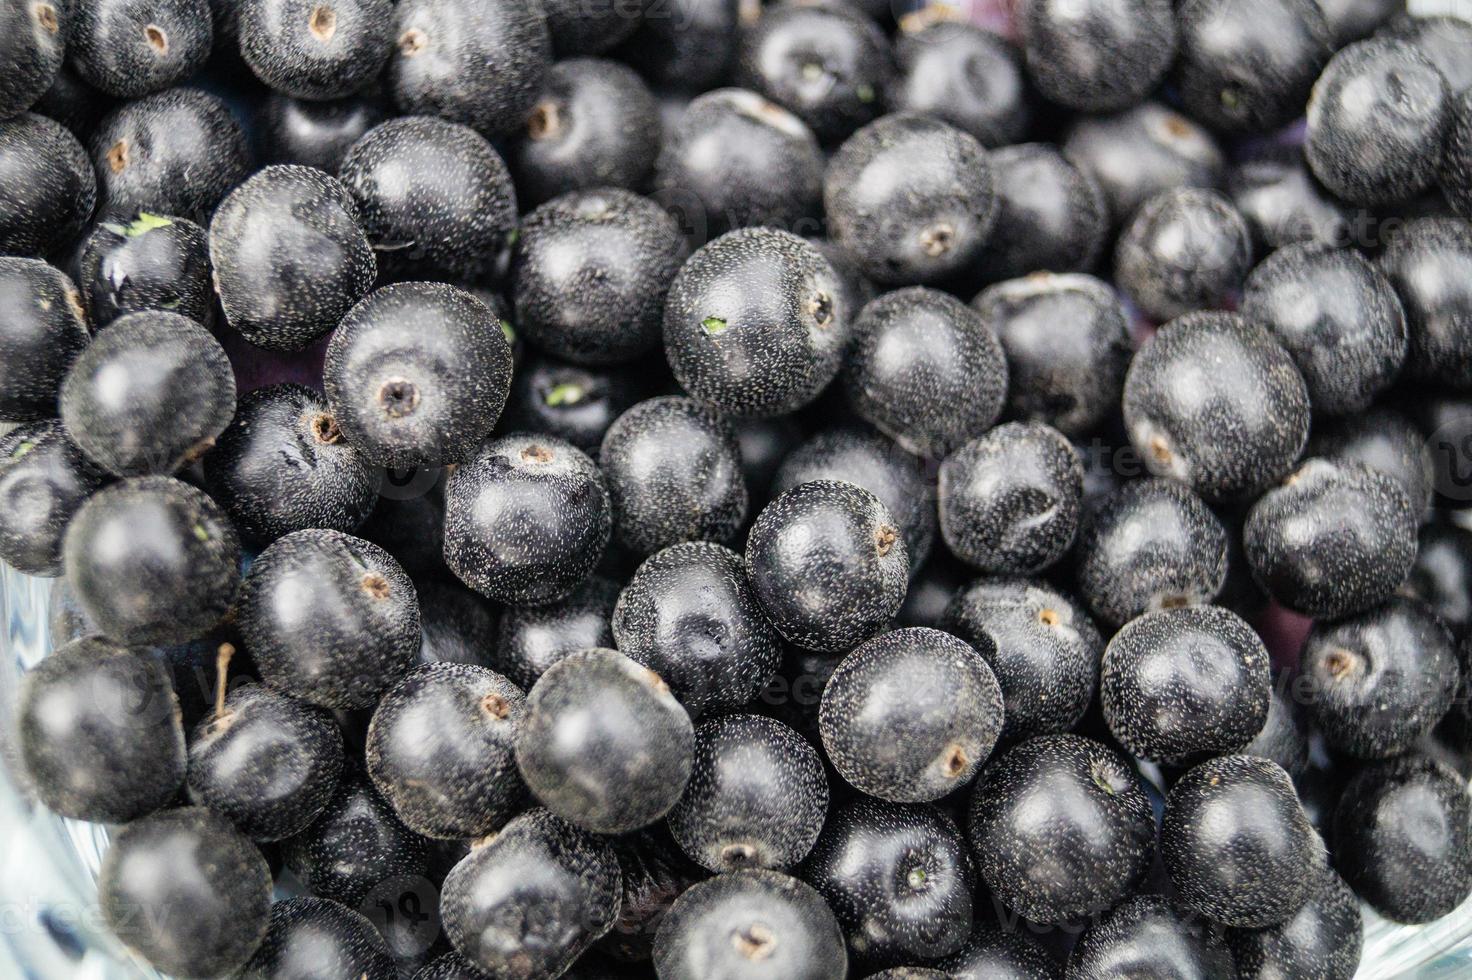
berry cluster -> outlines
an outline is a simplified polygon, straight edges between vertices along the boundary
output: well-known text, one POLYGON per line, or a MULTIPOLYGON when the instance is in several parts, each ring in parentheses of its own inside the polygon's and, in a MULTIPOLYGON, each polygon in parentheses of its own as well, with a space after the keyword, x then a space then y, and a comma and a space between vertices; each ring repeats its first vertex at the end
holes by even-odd
POLYGON ((97 883, 102 917, 127 950, 175 977, 460 980, 965 980, 1126 977, 1350 979, 1362 958, 1362 903, 1398 924, 1448 916, 1472 887, 1472 21, 1408 15, 1398 0, 1020 0, 1008 10, 816 0, 0 0, 0 559, 23 574, 53 577, 50 654, 22 678, 8 741, 27 792, 58 816, 115 825, 97 883))

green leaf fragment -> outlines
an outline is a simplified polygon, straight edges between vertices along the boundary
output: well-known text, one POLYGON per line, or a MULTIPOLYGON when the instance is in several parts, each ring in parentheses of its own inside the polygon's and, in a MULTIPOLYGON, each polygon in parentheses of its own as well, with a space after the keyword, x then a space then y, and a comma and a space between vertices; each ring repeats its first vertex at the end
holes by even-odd
POLYGON ((555 386, 547 393, 544 399, 546 404, 550 407, 557 407, 565 405, 573 405, 582 401, 586 395, 585 387, 575 383, 563 383, 555 386))
POLYGON ((27 440, 20 443, 11 453, 11 458, 18 460, 26 455, 35 448, 36 442, 27 440))
POLYGON ((500 328, 508 343, 509 344, 514 344, 516 340, 516 333, 514 328, 508 320, 502 319, 499 322, 500 328))
POLYGON ((202 542, 207 542, 211 539, 208 530, 200 524, 196 524, 192 526, 192 532, 197 539, 202 542))
POLYGON ((871 103, 875 100, 876 94, 874 89, 871 85, 865 84, 861 84, 856 87, 855 91, 859 100, 866 104, 871 103))
POLYGON ((726 331, 730 327, 724 318, 713 316, 708 316, 702 322, 702 326, 706 333, 713 336, 718 335, 726 331))
POLYGON ((139 237, 152 230, 171 226, 174 222, 169 218, 145 212, 140 212, 135 220, 128 225, 125 231, 126 237, 139 237))

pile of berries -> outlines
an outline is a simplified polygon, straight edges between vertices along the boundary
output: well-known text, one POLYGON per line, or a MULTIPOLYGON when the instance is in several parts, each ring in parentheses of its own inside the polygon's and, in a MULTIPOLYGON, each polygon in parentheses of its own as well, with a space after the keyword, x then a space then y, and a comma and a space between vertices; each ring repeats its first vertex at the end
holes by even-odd
POLYGON ((1396 923, 1429 923, 1463 906, 1472 878, 1472 21, 1407 14, 1400 0, 1027 0, 975 10, 819 0, 0 0, 0 559, 22 574, 51 577, 50 651, 11 692, 5 758, 22 790, 58 816, 112 825, 97 902, 121 949, 170 976, 337 980, 877 980, 1351 978, 1360 964, 1365 907, 1396 923))

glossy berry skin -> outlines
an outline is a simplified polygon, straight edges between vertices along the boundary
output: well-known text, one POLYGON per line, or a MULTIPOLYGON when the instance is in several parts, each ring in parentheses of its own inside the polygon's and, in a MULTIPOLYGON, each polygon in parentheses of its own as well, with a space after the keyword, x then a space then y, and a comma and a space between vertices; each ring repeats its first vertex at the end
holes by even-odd
POLYGON ((56 416, 58 390, 71 364, 90 341, 87 321, 76 287, 66 274, 38 259, 0 256, 0 420, 11 422, 36 421, 56 416))
POLYGON ((978 782, 970 804, 969 832, 980 876, 995 896, 1016 912, 1040 923, 1061 923, 1100 914, 1129 896, 1148 873, 1154 854, 1155 820, 1149 797, 1127 758, 1103 744, 1077 735, 1044 736, 1018 745, 989 765, 978 782))
POLYGON ((997 282, 1046 270, 1059 273, 1089 270, 1102 250, 1109 228, 1108 206, 1097 183, 1054 148, 1040 142, 999 148, 991 156, 999 205, 997 227, 1015 229, 1011 235, 991 235, 981 255, 980 266, 986 281, 997 282))
POLYGON ((519 434, 488 441, 471 460, 457 467, 447 484, 444 553, 447 564, 462 581, 487 597, 515 605, 538 605, 564 598, 583 581, 599 561, 611 535, 612 522, 608 491, 602 474, 587 456, 569 444, 548 436, 519 434))
POLYGON ((1145 315, 1159 323, 1197 310, 1221 307, 1244 280, 1252 263, 1252 243, 1247 223, 1226 198, 1215 192, 1186 187, 1164 191, 1145 201, 1122 232, 1116 246, 1115 273, 1119 287, 1133 299, 1145 315))
POLYGON ((1074 600, 1039 580, 1013 578, 983 578, 955 593, 939 622, 940 628, 969 644, 986 660, 999 682, 1006 714, 1000 738, 1006 742, 1069 731, 1077 724, 1093 699, 1104 643, 1088 614, 1074 600))
POLYGON ((549 68, 540 92, 521 130, 512 135, 506 157, 514 175, 518 197, 524 206, 536 206, 566 192, 607 186, 642 191, 659 151, 662 134, 657 104, 646 83, 630 68, 622 63, 599 58, 573 58, 556 62, 549 68))
POLYGON ((567 363, 552 357, 528 354, 516 363, 506 406, 499 424, 502 431, 545 433, 567 441, 587 453, 596 454, 608 429, 617 418, 651 392, 653 388, 642 366, 587 367, 567 363))
POLYGON ((1444 916, 1461 903, 1472 889, 1472 836, 1469 832, 1469 806, 1464 780, 1452 770, 1424 755, 1411 754, 1365 767, 1346 786, 1334 814, 1332 843, 1338 869, 1356 893, 1389 920, 1404 923, 1426 923, 1444 916))
POLYGON ((1403 8, 1386 13, 1381 19, 1395 15, 1384 26, 1380 36, 1409 44, 1422 53, 1445 78, 1448 92, 1453 95, 1464 95, 1472 88, 1472 69, 1461 55, 1464 46, 1472 37, 1472 23, 1450 11, 1444 16, 1428 16, 1419 11, 1414 15, 1403 8))
POLYGON ((492 311, 468 292, 442 283, 418 282, 389 285, 373 292, 347 312, 328 345, 323 372, 324 389, 336 419, 348 441, 373 463, 393 467, 462 463, 470 459, 497 422, 508 396, 512 366, 512 351, 492 311))
POLYGON ((883 435, 856 427, 843 427, 822 431, 786 454, 771 481, 770 491, 774 496, 813 480, 826 480, 851 483, 872 492, 894 516, 903 534, 913 573, 924 563, 931 550, 937 522, 928 464, 897 446, 883 435))
POLYGON ((739 85, 755 90, 795 113, 824 143, 837 143, 881 113, 894 69, 890 47, 877 24, 852 7, 841 5, 819 6, 790 5, 763 11, 757 21, 741 33, 735 76, 739 85))
POLYGON ((136 98, 167 89, 194 74, 208 59, 213 41, 212 19, 208 0, 100 0, 74 5, 67 47, 70 62, 84 82, 105 93, 124 98, 136 98))
POLYGON ((999 212, 994 175, 985 150, 975 138, 936 119, 912 113, 897 113, 875 121, 848 138, 831 159, 824 180, 824 200, 830 235, 870 280, 889 286, 934 283, 969 268, 979 256, 999 212))
POLYGON ((1062 966, 1052 955, 1023 930, 1009 930, 985 923, 978 923, 961 949, 937 963, 938 969, 952 980, 1062 980, 1062 966))
POLYGON ((600 365, 626 362, 658 349, 662 332, 665 293, 688 252, 676 221, 652 200, 619 189, 601 189, 571 192, 537 208, 523 220, 510 260, 517 328, 531 345, 576 364, 600 365))
POLYGON ((1008 413, 1023 420, 1044 423, 1071 437, 1088 434, 1116 409, 1133 348, 1122 304, 1111 287, 1090 275, 1038 273, 992 285, 971 302, 989 329, 999 340, 1007 360, 1008 413))
POLYGON ((1243 533, 1244 550, 1256 580, 1282 604, 1307 615, 1332 618, 1367 609, 1391 595, 1409 573, 1415 559, 1418 518, 1399 482, 1354 462, 1309 459, 1278 487, 1267 492, 1251 509, 1243 533))
POLYGON ((204 459, 205 478, 213 498, 224 507, 242 538, 265 545, 288 533, 315 527, 351 533, 365 521, 378 499, 379 476, 361 452, 347 442, 324 396, 318 391, 292 382, 255 389, 240 398, 233 420, 204 459))
POLYGON ((783 647, 781 637, 767 621, 747 580, 741 556, 722 545, 706 542, 684 542, 661 550, 641 564, 619 597, 612 619, 612 632, 619 651, 658 674, 676 696, 691 712, 738 708, 758 697, 781 664, 783 647))
POLYGON ((846 976, 848 962, 843 936, 831 910, 818 893, 801 881, 771 870, 747 870, 717 876, 691 887, 680 896, 663 919, 656 935, 653 954, 655 971, 662 980, 706 980, 717 977, 741 980, 837 980, 846 976))
POLYGON ((1264 255, 1297 242, 1337 245, 1350 241, 1351 231, 1349 209, 1318 184, 1307 167, 1300 147, 1269 147, 1235 164, 1226 178, 1226 193, 1251 228, 1258 255, 1264 255))
POLYGON ((1103 497, 1085 516, 1078 535, 1076 576, 1079 591, 1099 620, 1116 627, 1146 612, 1178 606, 1212 602, 1226 581, 1229 537, 1221 522, 1199 497, 1172 481, 1148 479, 1129 483, 1103 497))
POLYGON ((1222 150, 1210 134, 1197 124, 1157 102, 1147 102, 1125 111, 1103 117, 1085 116, 1077 119, 1066 133, 1062 149, 1065 157, 1096 181, 1103 192, 1113 222, 1117 225, 1127 221, 1144 201, 1158 193, 1178 186, 1213 188, 1222 183, 1227 165, 1222 150))
POLYGON ((1259 928, 1284 922, 1302 906, 1315 879, 1315 865, 1322 863, 1322 843, 1308 820, 1287 773, 1271 761, 1250 756, 1225 755, 1196 766, 1177 781, 1169 793, 1159 838, 1162 859, 1181 904, 1187 909, 1210 920, 1230 926, 1259 928))
POLYGON ((245 134, 222 99, 196 88, 175 88, 122 105, 104 117, 90 141, 89 152, 97 172, 98 215, 127 220, 140 211, 183 217, 205 226, 219 202, 249 175, 250 156, 245 134))
POLYGON ((914 454, 939 459, 988 430, 1001 413, 1009 379, 1001 346, 978 313, 951 295, 923 286, 889 292, 865 306, 853 326, 854 340, 844 372, 844 387, 855 412, 914 454))
POLYGON ((87 617, 106 635, 127 644, 174 644, 198 637, 222 620, 233 601, 240 579, 238 538, 222 510, 202 491, 166 476, 152 476, 123 480, 94 493, 76 513, 67 528, 63 548, 64 571, 87 617))
POLYGON ((1362 412, 1395 379, 1406 356, 1406 318, 1397 295, 1386 278, 1354 250, 1333 250, 1313 244, 1293 244, 1271 254, 1248 277, 1242 308, 1244 315, 1268 328, 1293 358, 1305 380, 1314 411, 1336 415, 1362 412))
POLYGON ((86 637, 60 647, 23 675, 17 697, 17 746, 28 786, 45 807, 66 818, 119 824, 141 817, 171 803, 183 783, 186 763, 184 736, 169 676, 158 660, 100 637, 86 637))
POLYGON ((60 393, 60 415, 69 437, 90 459, 114 476, 172 473, 205 453, 233 418, 236 390, 232 367, 223 349, 207 329, 186 317, 159 309, 121 316, 80 353, 65 376, 60 393))
POLYGON ((1179 48, 1174 77, 1188 114, 1220 131, 1262 133, 1277 129, 1299 115, 1318 74, 1332 53, 1333 37, 1316 0, 1254 0, 1250 3, 1222 5, 1203 0, 1193 0, 1182 5, 1178 13, 1179 48))
POLYGON ((818 479, 781 494, 760 513, 748 537, 745 555, 747 576, 769 620, 788 641, 807 649, 834 653, 848 650, 882 630, 902 604, 909 572, 908 556, 898 525, 883 504, 868 491, 851 484, 818 479))
POLYGON ((1341 464, 1361 464, 1392 479, 1405 491, 1413 512, 1420 519, 1425 517, 1425 510, 1432 504, 1435 491, 1435 454, 1445 455, 1445 450, 1428 445, 1424 431, 1404 413, 1389 405, 1381 405, 1319 427, 1306 450, 1306 456, 1322 457, 1341 464))
POLYGON ((1123 399, 1124 418, 1132 444, 1153 473, 1182 481, 1210 500, 1233 499, 1254 495, 1288 472, 1303 448, 1308 434, 1310 405, 1306 386, 1292 360, 1266 329, 1236 314, 1198 311, 1168 323, 1141 348, 1127 373, 1123 399))
POLYGON ((598 647, 614 648, 615 643, 611 627, 611 619, 620 591, 619 585, 595 574, 586 579, 564 598, 543 606, 508 606, 501 616, 495 643, 491 646, 492 666, 519 687, 529 689, 546 670, 560 659, 578 651, 598 647))
POLYGON ((451 0, 412 0, 396 5, 397 49, 390 59, 386 79, 401 113, 435 115, 470 126, 488 137, 508 134, 523 121, 535 100, 550 63, 550 40, 541 7, 524 4, 467 7, 451 0))
POLYGON ((746 89, 722 88, 695 97, 667 132, 654 165, 654 195, 683 219, 682 224, 696 245, 733 229, 764 224, 802 234, 819 231, 824 160, 817 139, 802 120, 776 103, 746 89))
POLYGON ((694 252, 676 275, 665 300, 664 341, 668 360, 682 388, 724 414, 742 418, 785 414, 813 400, 839 371, 855 311, 845 308, 839 277, 815 246, 787 232, 769 227, 731 231, 694 252))
POLYGON ((335 530, 313 529, 289 533, 264 550, 252 564, 241 590, 236 620, 264 681, 271 687, 327 708, 366 708, 412 666, 420 644, 420 618, 413 584, 398 563, 378 546, 335 530))
POLYGON ((1336 872, 1326 869, 1317 874, 1309 897, 1301 908, 1282 924, 1261 929, 1232 929, 1225 935, 1241 976, 1321 977, 1325 980, 1352 980, 1360 963, 1362 947, 1362 917, 1358 899, 1336 872))
POLYGON ((1071 546, 1078 525, 1083 489, 1083 468, 1076 450, 1059 431, 1038 423, 1006 423, 969 442, 946 458, 939 470, 938 503, 941 534, 953 554, 984 573, 1022 575, 1033 574, 1057 562, 1071 546))
POLYGON ((258 841, 277 841, 304 831, 331 801, 344 767, 343 735, 327 711, 254 683, 238 686, 228 695, 222 707, 195 727, 190 740, 188 781, 189 799, 228 818, 241 832, 258 841))
POLYGON ((492 832, 516 811, 526 793, 515 768, 513 741, 525 702, 523 693, 503 677, 485 668, 467 664, 439 663, 416 667, 385 693, 374 712, 367 734, 367 770, 375 785, 407 827, 424 836, 441 839, 476 839, 492 832))
POLYGON ((253 843, 221 817, 199 806, 166 810, 134 822, 116 832, 103 859, 98 882, 99 902, 106 925, 124 944, 160 971, 186 977, 229 975, 244 967, 267 932, 272 882, 269 866, 253 843))
POLYGON ((392 885, 424 875, 426 868, 426 841, 403 825, 365 776, 345 773, 326 808, 307 829, 282 843, 282 852, 286 865, 312 893, 357 909, 369 898, 399 898, 397 893, 384 894, 392 885))
POLYGON ((693 767, 684 794, 667 818, 672 835, 686 855, 710 871, 720 873, 760 867, 781 870, 797 864, 808 854, 823 828, 828 809, 829 791, 821 757, 800 735, 779 721, 755 715, 726 715, 703 723, 696 729, 693 767))
POLYGON ((213 315, 213 286, 211 281, 207 239, 204 229, 192 221, 144 213, 122 223, 102 222, 87 239, 81 259, 81 297, 95 327, 100 328, 125 314, 147 310, 172 311, 200 323, 209 323, 213 315))
POLYGON ((216 211, 209 227, 210 253, 217 293, 229 324, 255 346, 275 351, 301 350, 334 327, 372 285, 377 268, 374 252, 358 221, 358 208, 346 186, 331 177, 308 167, 275 165, 263 168, 233 190, 216 211))
POLYGON ((1300 658, 1300 673, 1311 681, 1314 695, 1306 707, 1331 747, 1356 758, 1382 759, 1410 750, 1420 738, 1428 734, 1453 703, 1460 673, 1454 641, 1443 623, 1421 603, 1397 596, 1369 611, 1339 621, 1316 624, 1307 637, 1300 658))
POLYGON ((28 575, 55 576, 62 574, 62 544, 67 523, 87 498, 107 481, 107 475, 92 463, 66 436, 62 425, 57 419, 19 425, 0 438, 0 560, 28 575))
POLYGON ((970 783, 990 754, 1002 729, 1003 696, 993 671, 974 649, 952 635, 922 627, 894 630, 860 645, 841 661, 824 689, 819 714, 821 740, 831 763, 846 780, 866 794, 894 802, 928 802, 970 783))
POLYGON ((1110 641, 1102 660, 1099 684, 1101 706, 1112 735, 1135 756, 1176 765, 1195 756, 1234 751, 1249 743, 1262 729, 1268 716, 1271 688, 1268 653, 1261 639, 1248 624, 1231 611, 1215 606, 1190 606, 1147 613, 1127 623, 1110 641))
POLYGON ((273 92, 262 104, 256 116, 257 133, 262 145, 264 163, 295 164, 313 167, 335 175, 349 149, 370 130, 384 120, 384 108, 375 101, 360 96, 323 102, 298 99, 273 92))
POLYGON ((888 111, 928 113, 974 136, 986 148, 997 148, 1020 142, 1033 116, 1031 99, 1019 51, 1001 37, 982 28, 956 21, 944 21, 901 33, 894 47, 898 73, 886 90, 888 111))
POLYGON ((545 809, 537 808, 515 819, 493 838, 475 848, 448 874, 441 899, 441 914, 447 934, 457 951, 469 962, 494 978, 561 976, 582 952, 613 927, 621 908, 620 873, 615 851, 605 842, 573 826, 545 809))
POLYGON ((277 92, 303 99, 324 100, 349 96, 371 82, 388 59, 392 46, 393 6, 390 0, 335 0, 331 5, 313 0, 236 0, 235 9, 241 56, 257 77, 277 92))
POLYGON ((646 826, 664 816, 677 803, 690 775, 694 738, 690 718, 658 675, 614 650, 594 649, 573 653, 548 669, 531 689, 516 741, 516 759, 523 778, 541 803, 580 827, 601 834, 623 833, 646 826))
POLYGON ((1070 108, 1093 113, 1123 109, 1141 102, 1167 71, 1176 52, 1178 31, 1173 10, 1168 0, 1131 0, 1125 4, 1094 0, 1075 6, 1060 0, 1037 0, 1024 6, 1019 20, 1030 76, 1040 92, 1051 101, 1070 108))
POLYGON ((838 918, 854 958, 871 964, 944 956, 956 952, 972 927, 976 875, 966 840, 951 818, 932 806, 899 804, 862 798, 833 813, 799 874, 820 892, 838 918))
POLYGON ((0 170, 6 174, 7 195, 0 203, 0 256, 47 257, 63 250, 88 222, 97 198, 97 179, 77 138, 56 121, 28 112, 6 121, 0 133, 0 170))
MULTIPOLYGON (((1390 21, 1393 26, 1411 18, 1396 17, 1404 11, 1405 3, 1401 0, 1319 0, 1319 4, 1333 36, 1336 48, 1370 35, 1390 21)), ((1434 21, 1439 18, 1423 18, 1434 21)))
POLYGON ((1441 73, 1416 47, 1400 39, 1381 37, 1351 44, 1334 55, 1314 86, 1307 108, 1306 158, 1316 177, 1335 195, 1351 203, 1364 205, 1387 204, 1414 196, 1434 182, 1444 140, 1451 121, 1450 95, 1441 73))
POLYGON ((1182 980, 1212 980, 1235 974, 1232 957, 1218 930, 1192 914, 1175 908, 1162 896, 1149 894, 1131 897, 1084 931, 1068 956, 1065 974, 1083 980, 1106 980, 1129 975, 1154 976, 1162 963, 1171 966, 1168 976, 1182 980))
POLYGON ((1381 255, 1380 267, 1395 288, 1405 309, 1409 331, 1409 349, 1405 372, 1411 378, 1464 388, 1472 387, 1472 370, 1466 363, 1467 352, 1472 350, 1472 291, 1465 274, 1472 265, 1472 224, 1455 218, 1425 218, 1409 223, 1381 255))
POLYGON ((351 977, 357 980, 396 980, 398 973, 389 946, 365 916, 337 902, 310 896, 300 896, 275 903, 271 908, 268 932, 241 976, 242 980, 306 980, 324 977, 351 977))
POLYGON ((28 110, 48 92, 63 64, 66 39, 70 25, 70 7, 47 2, 8 7, 5 14, 3 62, 11 67, 0 87, 0 119, 10 119, 28 110))
POLYGON ((339 169, 340 179, 357 200, 363 229, 378 251, 383 272, 395 278, 471 278, 488 270, 516 222, 516 198, 507 167, 492 146, 470 127, 425 115, 391 119, 368 131, 345 155, 339 169))

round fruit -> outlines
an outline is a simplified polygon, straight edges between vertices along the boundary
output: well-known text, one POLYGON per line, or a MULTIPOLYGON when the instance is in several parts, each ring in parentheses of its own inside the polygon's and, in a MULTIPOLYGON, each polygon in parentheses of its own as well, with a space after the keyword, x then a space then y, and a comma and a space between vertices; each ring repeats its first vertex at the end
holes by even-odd
POLYGON ((96 464, 115 476, 136 476, 152 473, 172 473, 203 456, 229 424, 235 409, 235 377, 225 352, 208 330, 189 318, 159 309, 126 314, 115 321, 78 355, 65 377, 60 392, 60 415, 69 437, 96 464))
POLYGON ((568 821, 595 833, 616 834, 639 829, 663 817, 679 801, 691 772, 694 737, 690 718, 657 674, 613 650, 595 649, 574 653, 550 667, 531 689, 516 740, 516 761, 523 778, 540 801, 568 821))
POLYGON ((269 866, 253 843, 221 817, 199 806, 167 810, 131 823, 116 832, 103 859, 97 886, 103 919, 121 941, 160 971, 187 977, 230 975, 243 968, 267 933, 272 882, 269 866))
POLYGON ((25 112, 0 126, 0 171, 5 177, 5 198, 0 200, 0 256, 48 257, 63 251, 87 224, 97 200, 97 178, 81 144, 60 122, 25 112))
POLYGON ((1149 870, 1154 854, 1155 820, 1150 798, 1127 758, 1102 743, 1074 735, 1053 735, 1030 740, 1012 749, 988 766, 979 780, 970 804, 969 831, 981 878, 994 895, 1014 911, 1039 923, 1062 923, 1100 914, 1132 894, 1149 870))
POLYGON ((238 538, 222 510, 202 491, 166 476, 151 476, 124 480, 95 492, 70 521, 63 544, 64 572, 86 616, 105 634, 125 644, 168 644, 194 639, 219 623, 232 605, 240 579, 238 538))
POLYGON ((824 199, 830 234, 868 278, 887 285, 933 283, 963 271, 977 261, 999 211, 991 164, 983 147, 971 135, 930 117, 900 112, 874 121, 851 136, 831 158, 824 180, 824 199))
POLYGON ((413 584, 398 563, 378 546, 338 531, 316 529, 293 532, 277 540, 254 560, 242 588, 235 618, 264 681, 271 687, 330 709, 366 708, 413 665, 420 643, 420 618, 413 584))
POLYGON ((471 460, 456 467, 447 485, 444 530, 444 554, 447 564, 462 581, 487 597, 518 605, 544 604, 568 596, 599 562, 611 534, 610 498, 601 472, 585 454, 561 440, 541 435, 510 435, 486 442, 471 460))
POLYGON ((186 770, 185 740, 169 676, 158 660, 144 652, 131 650, 100 637, 87 637, 64 644, 23 675, 17 697, 17 745, 29 787, 46 807, 67 818, 105 823, 126 823, 166 806, 178 795, 186 770))
POLYGON ((444 283, 397 283, 372 292, 345 314, 328 344, 322 380, 334 417, 349 442, 374 464, 400 468, 468 462, 492 430, 508 398, 513 354, 491 310, 469 293, 444 283))
POLYGON ((1182 481, 1210 500, 1252 497, 1287 473, 1302 451, 1308 435, 1310 405, 1306 386, 1291 358, 1264 328, 1234 313, 1198 312, 1174 319, 1144 344, 1130 366, 1124 388, 1123 411, 1132 444, 1152 472, 1182 481))
POLYGON ((717 873, 753 868, 787 869, 802 860, 814 846, 827 816, 829 792, 821 757, 800 735, 778 721, 754 715, 727 715, 704 723, 696 729, 691 776, 684 793, 667 818, 671 833, 683 851, 702 866, 717 873))
POLYGON ((1241 286, 1252 265, 1252 243, 1247 223, 1227 199, 1213 191, 1184 187, 1160 192, 1144 202, 1122 232, 1116 245, 1115 278, 1120 289, 1129 295, 1148 318, 1160 322, 1198 310, 1222 307, 1241 286))
POLYGON ((73 5, 67 41, 69 61, 84 82, 107 94, 130 99, 158 92, 184 80, 204 66, 213 45, 212 19, 209 0, 92 0, 73 5))
POLYGON ((1210 920, 1235 927, 1261 928, 1285 922, 1303 905, 1316 878, 1316 865, 1322 865, 1322 844, 1307 817, 1286 772, 1270 761, 1250 756, 1226 755, 1198 765, 1176 782, 1169 793, 1160 833, 1160 853, 1179 901, 1187 909, 1210 920))
POLYGON ((276 351, 299 351, 332 329, 371 287, 377 270, 374 252, 358 223, 358 208, 347 188, 333 178, 309 167, 277 165, 263 168, 233 190, 218 207, 209 226, 210 253, 217 293, 229 324, 255 346, 276 351))
POLYGON ((739 708, 757 697, 780 667, 783 649, 780 635, 766 620, 746 577, 741 556, 717 543, 685 542, 661 550, 642 563, 620 595, 613 612, 612 629, 618 650, 662 677, 676 697, 692 712, 739 708))
POLYGON ((957 951, 972 928, 976 877, 966 840, 950 817, 932 806, 897 804, 862 798, 833 813, 800 873, 827 900, 842 926, 855 959, 881 963, 948 955, 957 951))
POLYGON ((847 650, 881 631, 902 605, 909 571, 907 553, 899 527, 884 505, 870 492, 851 484, 817 479, 781 494, 760 513, 748 537, 745 558, 747 575, 767 617, 787 640, 804 648, 832 652, 847 650))
POLYGON ((846 780, 866 794, 894 802, 933 801, 969 783, 992 752, 1004 721, 1002 694, 993 671, 974 649, 953 636, 929 628, 904 628, 880 635, 856 648, 840 662, 824 689, 820 710, 820 734, 830 762, 846 780))
POLYGON ((375 785, 405 825, 417 833, 438 839, 477 839, 493 832, 520 807, 526 794, 515 767, 513 743, 526 700, 520 690, 495 672, 478 666, 443 662, 416 667, 384 693, 375 710, 367 731, 366 768, 375 785))
POLYGON ((719 977, 746 980, 843 980, 848 970, 843 936, 831 910, 816 891, 796 879, 770 870, 747 870, 718 876, 688 888, 675 902, 658 927, 653 953, 654 967, 661 980, 708 980, 719 977))
POLYGON ((683 388, 723 413, 739 417, 762 417, 787 413, 813 400, 838 372, 850 334, 851 317, 858 313, 845 308, 839 278, 816 247, 792 234, 772 228, 750 228, 730 232, 699 249, 684 264, 670 286, 664 309, 664 342, 669 363, 683 388))
POLYGON ((341 98, 362 89, 379 74, 392 49, 393 3, 389 0, 235 0, 234 7, 241 56, 257 77, 276 91, 298 98, 318 100, 341 98))
POLYGON ((242 980, 309 980, 322 977, 351 977, 357 980, 395 980, 399 975, 388 944, 365 916, 333 901, 309 896, 301 896, 275 903, 271 908, 268 931, 260 946, 240 976, 242 980))
POLYGON ((144 212, 122 223, 102 222, 95 228, 84 246, 80 267, 81 297, 95 327, 100 328, 125 314, 146 310, 168 310, 205 325, 213 318, 214 300, 205 230, 190 220, 144 212))
POLYGON ((1178 40, 1176 17, 1169 0, 1087 0, 1081 4, 1064 0, 1035 0, 1022 7, 1020 26, 1030 75, 1041 93, 1052 101, 1077 110, 1096 113, 1126 108, 1143 100, 1165 74, 1175 56, 1178 40))
POLYGON ((19 425, 0 438, 0 560, 29 575, 59 576, 63 569, 63 539, 67 524, 86 499, 107 481, 107 475, 88 460, 66 436, 60 421, 51 420, 19 425))
POLYGON ((1111 734, 1137 757, 1176 765, 1197 755, 1237 751, 1259 734, 1267 718, 1271 693, 1268 651, 1254 630, 1234 613, 1216 606, 1191 606, 1148 613, 1129 622, 1112 637, 1103 657, 1099 685, 1101 706, 1111 734))

